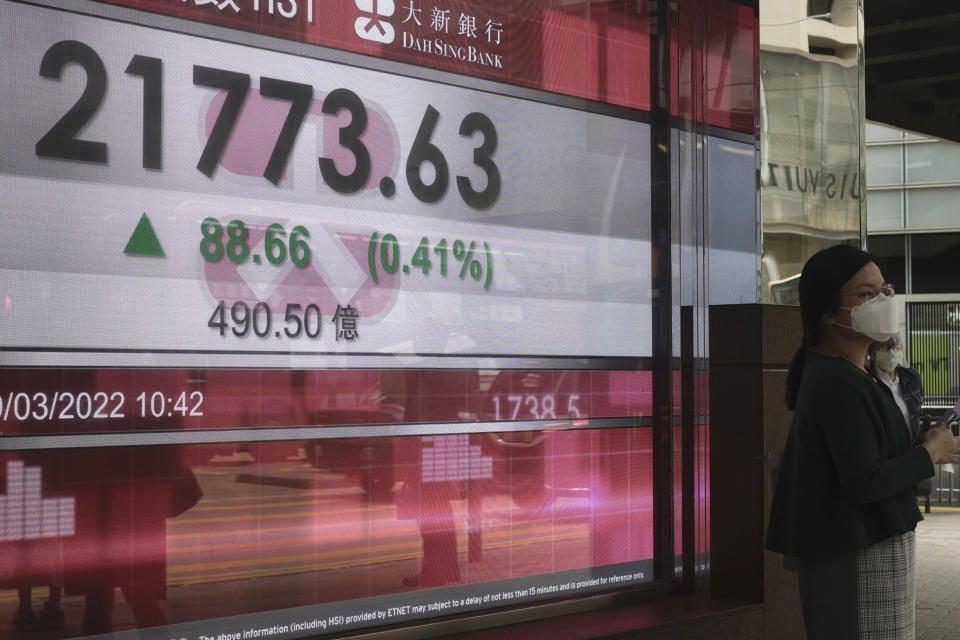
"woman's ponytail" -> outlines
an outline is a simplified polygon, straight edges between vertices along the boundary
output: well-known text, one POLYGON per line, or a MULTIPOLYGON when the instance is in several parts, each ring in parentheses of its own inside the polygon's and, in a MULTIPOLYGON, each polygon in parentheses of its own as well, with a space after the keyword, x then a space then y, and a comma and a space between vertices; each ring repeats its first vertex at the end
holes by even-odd
POLYGON ((788 371, 786 381, 785 400, 787 408, 791 411, 795 409, 799 392, 800 384, 805 364, 807 347, 806 338, 804 337, 799 348, 793 357, 788 371))

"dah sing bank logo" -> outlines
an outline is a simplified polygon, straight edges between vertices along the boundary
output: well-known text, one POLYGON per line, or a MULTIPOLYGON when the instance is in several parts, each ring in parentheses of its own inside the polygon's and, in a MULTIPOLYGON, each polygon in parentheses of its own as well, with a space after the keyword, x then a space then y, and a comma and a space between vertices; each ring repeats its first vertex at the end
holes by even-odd
MULTIPOLYGON (((503 52, 499 52, 505 43, 503 20, 494 16, 469 14, 459 11, 434 6, 429 9, 417 6, 417 0, 402 0, 401 12, 402 16, 398 24, 402 31, 401 48, 432 56, 451 59, 464 63, 504 70, 503 52)), ((384 19, 394 15, 396 8, 394 0, 353 0, 361 13, 354 24, 356 34, 363 39, 383 44, 391 44, 397 39, 394 25, 384 19)))
POLYGON ((393 43, 395 36, 395 30, 390 23, 382 19, 391 17, 395 11, 395 6, 393 0, 355 0, 356 6, 364 14, 355 20, 355 33, 361 38, 384 44, 393 43))

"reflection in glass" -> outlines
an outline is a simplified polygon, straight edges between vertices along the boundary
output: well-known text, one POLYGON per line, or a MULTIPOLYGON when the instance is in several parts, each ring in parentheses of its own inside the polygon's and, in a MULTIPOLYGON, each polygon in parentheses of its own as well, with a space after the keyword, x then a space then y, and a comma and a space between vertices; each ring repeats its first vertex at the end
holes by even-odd
POLYGON ((867 164, 867 186, 887 184, 899 184, 903 183, 902 168, 902 154, 900 145, 890 146, 872 146, 867 149, 869 160, 867 164))
POLYGON ((887 282, 893 284, 897 292, 910 293, 906 280, 906 243, 904 234, 894 235, 876 235, 868 236, 867 250, 880 260, 883 273, 887 282))
POLYGON ((867 192, 868 231, 873 231, 891 229, 902 229, 904 225, 903 204, 903 191, 899 189, 891 189, 887 190, 872 190, 867 192))
POLYGON ((914 188, 906 191, 907 227, 913 229, 933 229, 956 228, 958 219, 957 194, 959 190, 955 187, 943 188, 914 188))
MULTIPOLYGON (((158 376, 154 370, 5 370, 3 384, 20 389, 18 411, 27 418, 44 397, 141 393, 138 381, 147 380, 166 397, 176 397, 181 389, 204 391, 205 416, 147 416, 113 425, 119 438, 131 430, 169 431, 171 441, 232 426, 250 429, 317 425, 307 436, 271 441, 242 440, 193 444, 102 447, 94 438, 88 447, 2 453, 4 527, 0 541, 0 614, 12 618, 17 607, 16 588, 26 589, 26 606, 39 611, 63 589, 64 634, 78 636, 348 600, 629 563, 641 583, 652 579, 653 538, 652 431, 644 423, 652 413, 652 380, 649 370, 349 370, 345 371, 169 370, 158 376), (356 428, 418 424, 452 423, 458 432, 427 435, 368 436, 356 428), (591 419, 604 416, 625 419, 630 426, 591 427, 591 419), (492 421, 505 425, 506 431, 490 431, 492 421)), ((105 429, 109 420, 21 420, 19 436, 105 429)))
MULTIPOLYGON (((0 369, 0 386, 9 391, 0 400, 9 407, 0 429, 6 435, 125 433, 145 430, 212 430, 313 425, 323 427, 463 421, 535 420, 648 416, 652 413, 651 371, 638 370, 410 369, 290 370, 86 369, 0 369), (49 412, 54 399, 74 408, 49 412), (510 392, 497 391, 519 385, 523 384, 510 392)), ((251 450, 231 453, 235 462, 258 460, 251 450)), ((273 456, 269 445, 260 446, 260 455, 273 456)))
POLYGON ((32 451, 4 455, 5 517, 0 583, 20 589, 19 621, 30 607, 31 587, 48 587, 49 597, 36 621, 37 628, 73 626, 71 635, 108 633, 115 629, 118 590, 122 595, 127 618, 141 628, 167 625, 168 555, 168 524, 195 506, 203 494, 198 478, 186 463, 181 448, 169 447, 113 448, 32 451), (62 589, 67 607, 60 609, 57 602, 62 589), (63 619, 62 612, 77 613, 80 619, 63 619))
POLYGON ((911 250, 912 292, 918 294, 941 293, 955 293, 957 289, 958 275, 960 260, 960 233, 938 233, 934 234, 915 234, 910 236, 911 250))
POLYGON ((870 122, 865 123, 865 142, 872 142, 898 140, 903 139, 902 131, 898 129, 885 126, 870 122))
POLYGON ((787 3, 774 0, 763 0, 760 5, 760 85, 762 261, 761 276, 762 302, 795 303, 797 277, 808 256, 827 246, 841 242, 860 244, 864 201, 862 138, 863 108, 862 95, 862 9, 857 0, 838 0, 830 4, 830 11, 812 14, 807 3, 787 3))
POLYGON ((907 163, 907 182, 911 183, 924 182, 960 182, 960 144, 944 142, 934 143, 918 143, 906 145, 907 163))
MULTIPOLYGON (((449 585, 477 583, 629 562, 652 579, 652 441, 649 427, 392 437, 367 439, 367 446, 393 452, 389 460, 355 460, 353 469, 327 467, 323 456, 305 455, 306 450, 339 445, 335 440, 223 443, 215 453, 208 445, 129 447, 28 452, 6 456, 3 464, 7 499, 22 495, 27 502, 25 523, 54 509, 59 515, 34 537, 28 525, 5 533, 2 573, 4 616, 12 617, 15 586, 63 586, 66 634, 74 636, 200 620, 215 612, 217 617, 357 599, 449 585), (393 485, 377 496, 353 480, 354 475, 393 477, 393 485)), ((508 399, 520 395, 520 412, 530 413, 527 400, 541 391, 512 376, 498 392, 508 399)), ((46 588, 33 593, 42 602, 46 588)))
MULTIPOLYGON (((723 280, 739 303, 756 298, 755 89, 755 17, 752 7, 738 1, 702 3, 681 1, 677 57, 682 59, 676 113, 687 122, 677 140, 690 145, 679 169, 674 239, 673 357, 681 356, 680 305, 691 309, 691 366, 682 372, 691 392, 680 396, 680 371, 674 367, 672 403, 657 409, 677 419, 681 401, 691 404, 684 435, 673 429, 673 481, 653 487, 652 375, 636 369, 651 351, 641 312, 626 338, 641 356, 616 361, 625 369, 293 370, 244 368, 188 370, 173 356, 169 367, 137 370, 64 368, 0 370, 0 388, 11 391, 1 433, 32 439, 81 435, 78 447, 0 453, 6 500, 0 546, 0 621, 21 606, 64 612, 61 636, 75 636, 216 619, 259 611, 256 626, 297 606, 367 606, 352 601, 502 580, 525 589, 531 577, 630 563, 628 579, 607 587, 588 583, 579 594, 652 581, 654 497, 665 497, 677 536, 656 550, 657 558, 693 551, 700 578, 709 576, 709 449, 706 323, 708 275, 737 274, 723 280), (683 547, 681 511, 696 508, 694 544, 683 547), (692 270, 675 244, 685 233, 696 263, 692 270), (130 434, 166 437, 171 444, 138 443, 130 434), (53 414, 57 398, 70 400, 76 410, 53 414), (681 473, 694 479, 681 495, 681 473)), ((502 251, 497 273, 511 278, 514 300, 485 301, 477 295, 444 298, 454 304, 416 305, 416 324, 397 335, 402 353, 504 353, 487 347, 494 323, 524 351, 550 331, 559 334, 560 356, 589 360, 596 352, 578 348, 556 321, 558 300, 599 295, 619 305, 649 303, 649 135, 644 114, 615 110, 622 118, 557 107, 569 120, 565 136, 544 136, 540 128, 523 125, 531 104, 494 91, 463 100, 454 83, 427 87, 431 101, 448 89, 458 105, 506 113, 502 167, 516 166, 515 199, 473 222, 521 230, 512 251, 502 251), (543 271, 543 256, 563 256, 561 270, 543 271), (525 316, 536 340, 517 338, 525 316), (464 332, 460 342, 447 339, 446 327, 464 332), (543 152, 548 141, 559 141, 561 153, 543 152), (537 171, 568 179, 534 181, 537 171)), ((511 3, 525 60, 505 74, 479 75, 640 110, 649 110, 649 3, 642 2, 511 3)), ((588 305, 582 338, 609 337, 624 312, 588 305)), ((482 609, 518 604, 521 598, 552 599, 573 591, 550 591, 482 602, 482 609)), ((219 281, 208 264, 203 271, 223 298, 236 297, 233 270, 219 281)), ((410 52, 401 60, 439 59, 438 67, 462 71, 460 61, 410 52)), ((181 205, 195 212, 206 206, 190 186, 181 205)), ((133 284, 121 307, 133 309, 145 291, 133 284)), ((219 187, 238 203, 237 182, 220 179, 219 187)), ((194 11, 182 3, 166 3, 164 12, 194 11)), ((258 189, 248 206, 268 211, 258 189)), ((294 630, 303 637, 326 631, 318 626, 294 630)), ((432 610, 413 613, 415 619, 444 615, 432 610)), ((64 280, 54 266, 50 283, 64 280)))

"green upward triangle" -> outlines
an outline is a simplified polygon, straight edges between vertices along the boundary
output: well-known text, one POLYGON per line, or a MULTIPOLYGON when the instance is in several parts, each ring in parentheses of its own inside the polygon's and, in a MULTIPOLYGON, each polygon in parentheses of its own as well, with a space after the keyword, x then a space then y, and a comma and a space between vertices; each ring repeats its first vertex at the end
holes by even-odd
POLYGON ((156 256, 165 257, 165 254, 161 246, 153 228, 146 214, 147 213, 143 213, 124 250, 123 253, 129 255, 156 256))

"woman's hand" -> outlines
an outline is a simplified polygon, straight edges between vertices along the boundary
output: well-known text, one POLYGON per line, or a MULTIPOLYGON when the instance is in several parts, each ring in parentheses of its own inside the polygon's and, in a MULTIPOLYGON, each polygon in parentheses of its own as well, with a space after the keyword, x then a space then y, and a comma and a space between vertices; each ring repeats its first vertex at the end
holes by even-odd
POLYGON ((956 456, 958 453, 958 444, 951 432, 944 423, 938 423, 936 426, 928 430, 924 435, 924 440, 922 445, 928 452, 934 464, 947 464, 956 462, 956 456))

